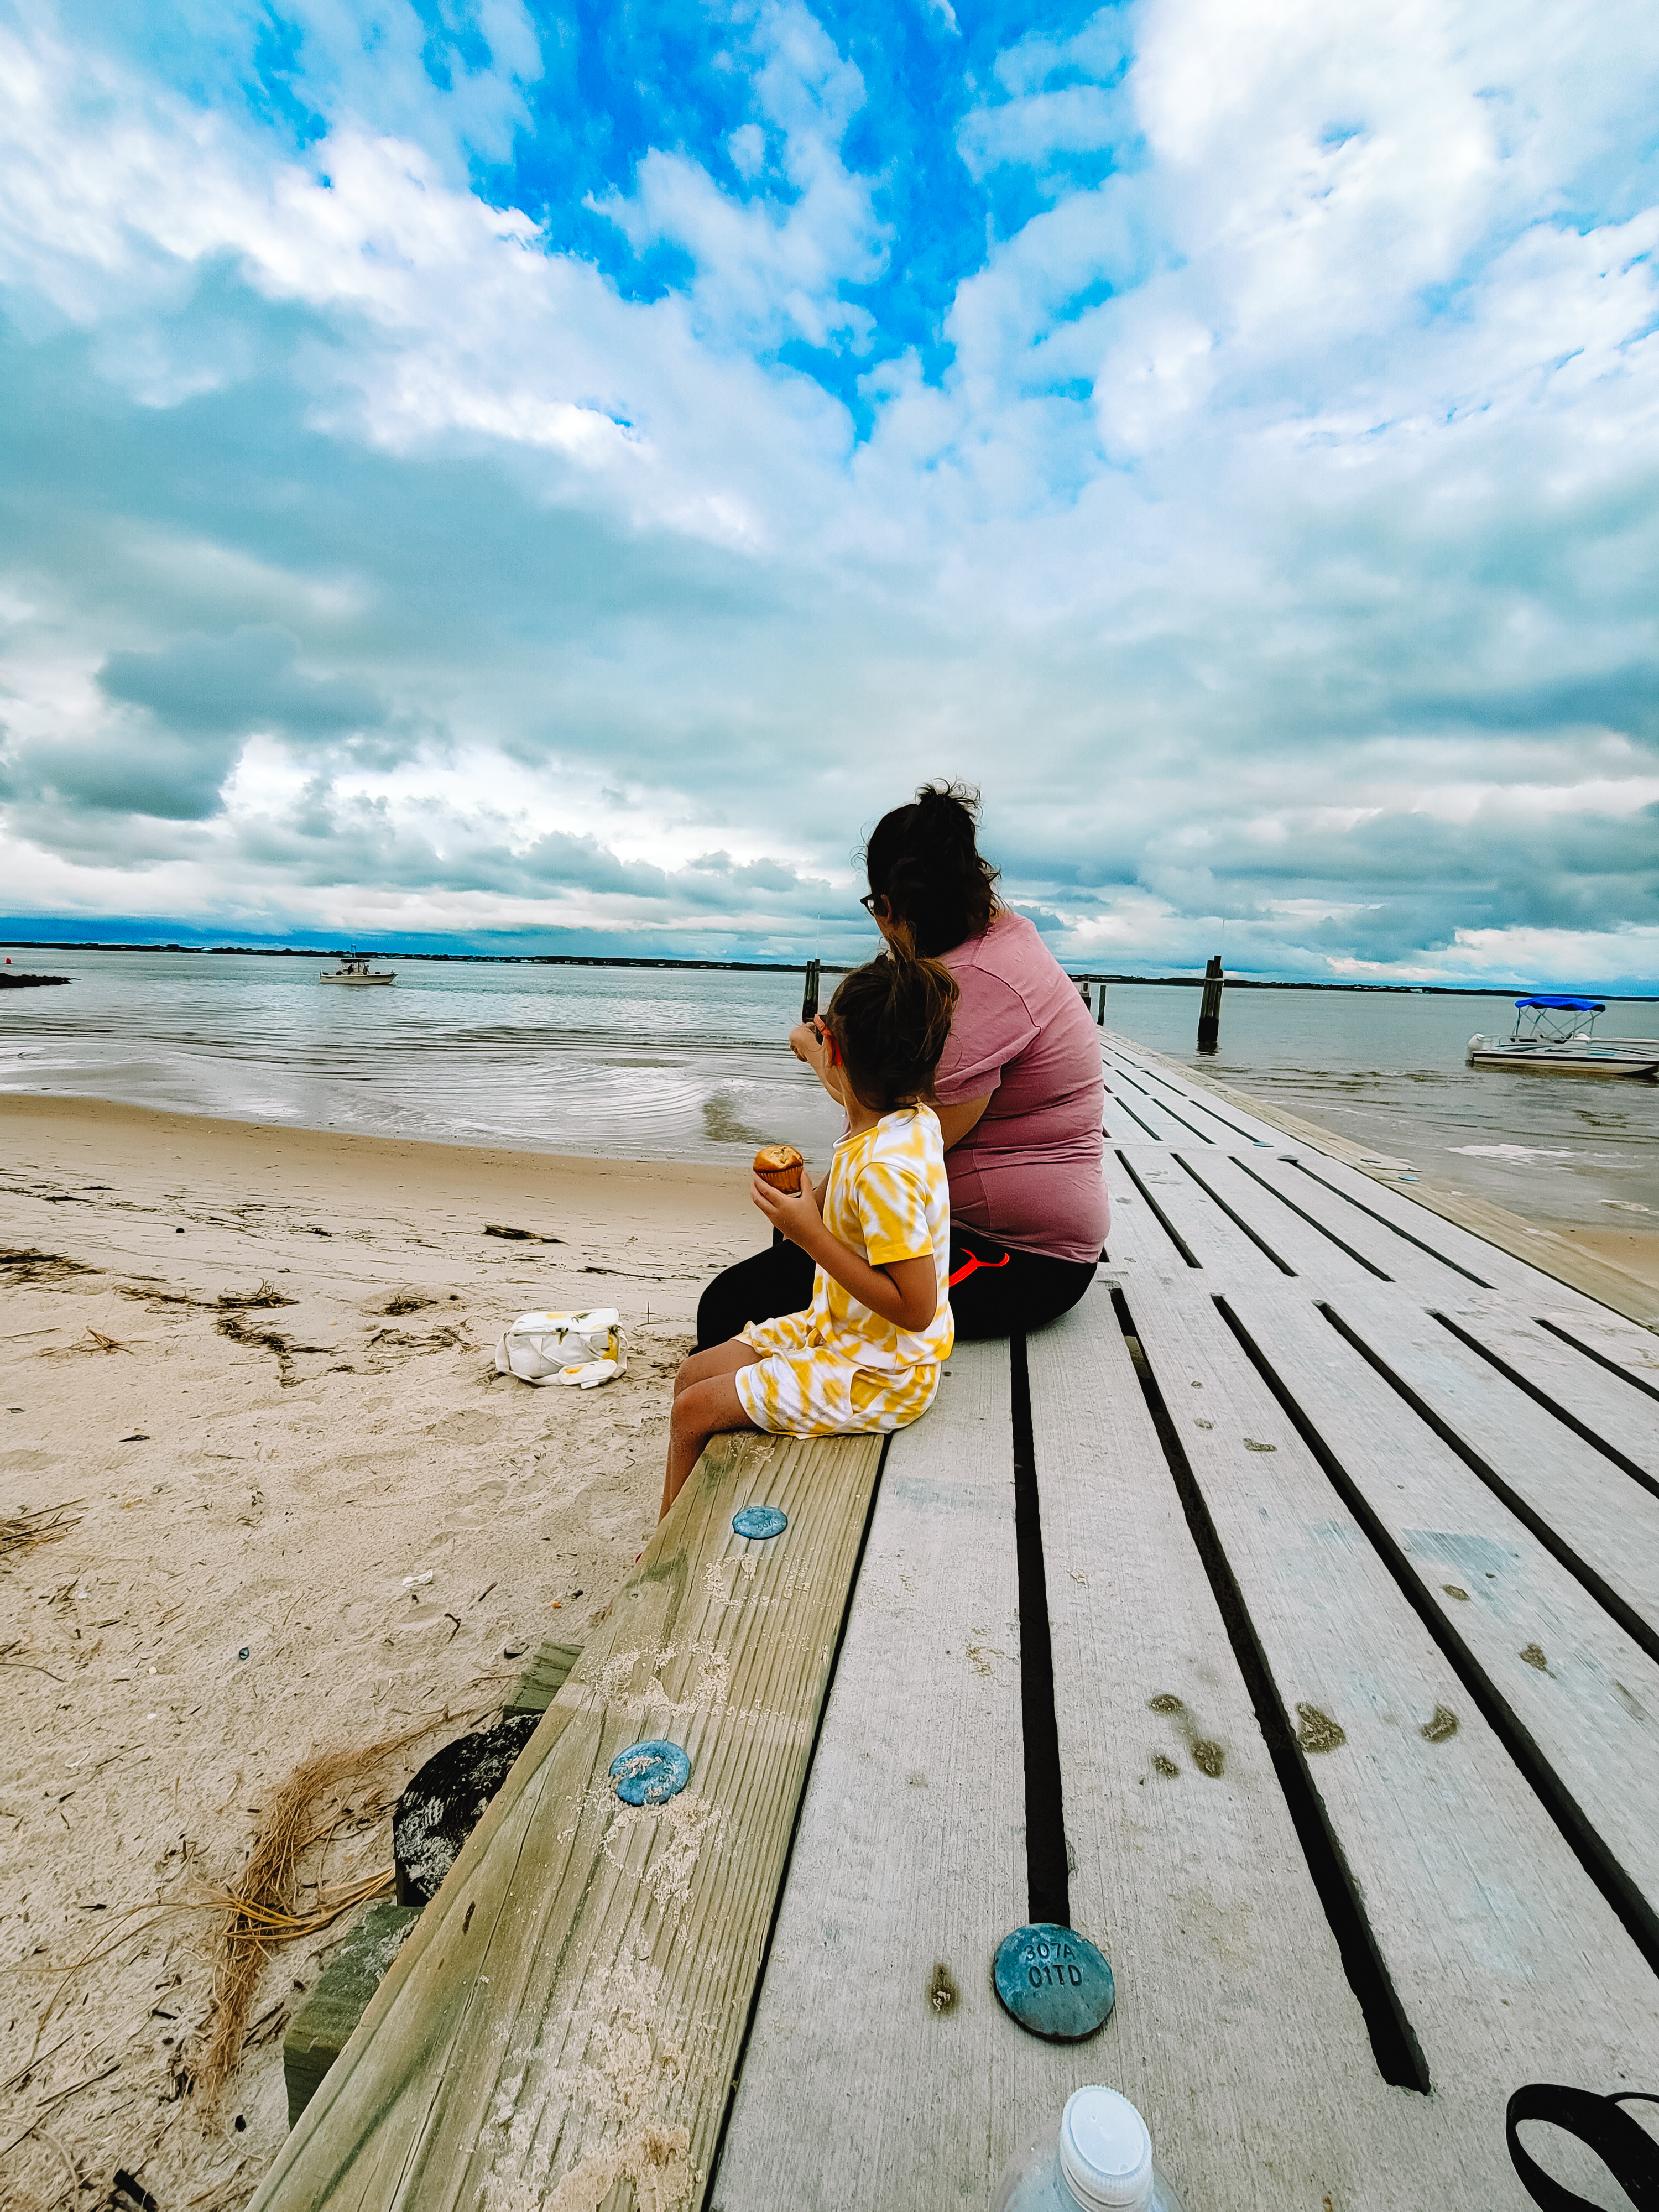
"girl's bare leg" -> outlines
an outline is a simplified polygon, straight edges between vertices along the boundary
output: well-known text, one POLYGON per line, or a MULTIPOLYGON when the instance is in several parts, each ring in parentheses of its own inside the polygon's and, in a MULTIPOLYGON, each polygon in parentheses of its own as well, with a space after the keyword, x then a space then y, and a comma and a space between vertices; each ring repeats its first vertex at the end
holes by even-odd
POLYGON ((684 1389, 714 1376, 734 1373, 762 1357, 741 1338, 735 1338, 688 1357, 678 1370, 673 1387, 673 1395, 677 1399, 684 1389))
POLYGON ((737 1342, 698 1356, 702 1360, 713 1360, 725 1354, 743 1354, 730 1358, 723 1370, 677 1386, 672 1414, 666 1472, 659 1518, 666 1515, 712 1435, 753 1428, 737 1392, 733 1376, 740 1368, 756 1363, 761 1356, 749 1346, 737 1342))

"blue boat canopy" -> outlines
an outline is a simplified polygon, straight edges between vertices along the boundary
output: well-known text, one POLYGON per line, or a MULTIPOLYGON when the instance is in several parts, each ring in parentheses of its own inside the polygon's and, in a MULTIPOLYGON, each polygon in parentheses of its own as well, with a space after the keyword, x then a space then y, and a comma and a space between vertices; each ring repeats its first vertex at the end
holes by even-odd
POLYGON ((1582 997, 1569 995, 1544 994, 1519 1000, 1514 1002, 1518 1010, 1540 1009, 1600 1012, 1605 1010, 1605 1004, 1582 997))

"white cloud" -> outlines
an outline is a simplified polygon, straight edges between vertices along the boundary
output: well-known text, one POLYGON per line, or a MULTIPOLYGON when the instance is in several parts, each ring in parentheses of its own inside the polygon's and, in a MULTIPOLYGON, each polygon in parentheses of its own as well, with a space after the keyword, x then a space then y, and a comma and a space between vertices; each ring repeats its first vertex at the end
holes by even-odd
MULTIPOLYGON (((681 143, 653 149, 599 207, 635 247, 683 253, 690 275, 639 300, 469 182, 469 159, 508 145, 540 61, 517 6, 489 12, 489 55, 440 98, 419 63, 418 18, 398 13, 382 79, 357 16, 313 40, 300 86, 329 126, 301 161, 246 119, 169 92, 89 42, 12 31, 0 40, 0 281, 29 345, 78 331, 144 437, 212 401, 238 424, 229 468, 258 453, 270 390, 290 406, 257 501, 174 508, 154 489, 102 520, 52 503, 53 549, 18 550, 1 579, 15 897, 131 901, 132 869, 179 915, 237 899, 541 919, 710 929, 706 853, 782 865, 847 899, 856 831, 922 773, 978 774, 1013 878, 1060 913, 1080 954, 1191 951, 1219 921, 1265 960, 1377 963, 1647 958, 1640 810, 1654 805, 1659 219, 1638 154, 1659 29, 1623 3, 1572 19, 1480 1, 1335 15, 1313 0, 1160 0, 1009 48, 957 141, 980 178, 1029 171, 1037 203, 954 287, 940 329, 954 356, 930 382, 917 352, 881 361, 864 380, 869 435, 780 349, 860 349, 878 332, 860 291, 902 253, 877 175, 848 150, 868 88, 800 0, 773 0, 729 26, 751 118, 723 137, 742 194, 681 143), (384 755, 313 757, 268 726, 188 792, 216 813, 134 830, 123 859, 56 792, 94 775, 114 725, 94 678, 109 659, 266 625, 289 633, 309 680, 361 682, 386 702, 384 755), (1074 187, 1068 163, 1112 152, 1119 173, 1074 187), (659 871, 656 890, 600 885, 611 866, 659 871)), ((810 901, 733 878, 720 927, 806 927, 810 901)))

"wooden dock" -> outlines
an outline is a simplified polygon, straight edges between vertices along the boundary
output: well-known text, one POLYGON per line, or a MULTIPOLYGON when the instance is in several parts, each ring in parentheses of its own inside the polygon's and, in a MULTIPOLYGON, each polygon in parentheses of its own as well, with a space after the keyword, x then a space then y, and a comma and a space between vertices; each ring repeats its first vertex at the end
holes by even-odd
MULTIPOLYGON (((1190 2212, 1527 2212, 1504 2144, 1504 2102, 1524 2082, 1659 2090, 1659 1337, 1311 1139, 1109 1036, 1109 1260, 1079 1310, 1024 1342, 959 1347, 933 1411, 878 1456, 875 1443, 730 1442, 711 1449, 295 2130, 255 2206, 500 2212, 984 2211, 1009 2152, 1084 2081, 1109 2081, 1139 2104, 1190 2212), (1119 1999, 1102 2033, 1075 2046, 1033 2040, 999 2008, 989 1966, 1001 1936, 1028 1917, 1065 1917, 1109 1956, 1119 1999), (671 1735, 693 1758, 689 1788, 655 1813, 620 1807, 605 1780, 615 1752, 642 1735, 671 1735), (750 1502, 781 1504, 790 1528, 765 1546, 734 1537, 731 1513, 750 1502)), ((1595 2204, 1626 2201, 1560 2137, 1550 2168, 1595 2204)))

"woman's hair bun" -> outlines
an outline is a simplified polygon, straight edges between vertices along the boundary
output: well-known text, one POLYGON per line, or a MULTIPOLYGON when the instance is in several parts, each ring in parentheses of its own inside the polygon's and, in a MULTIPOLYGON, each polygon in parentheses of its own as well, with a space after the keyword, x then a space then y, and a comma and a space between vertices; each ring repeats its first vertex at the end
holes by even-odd
POLYGON ((994 890, 999 872, 978 853, 976 836, 981 794, 974 786, 942 777, 918 787, 915 801, 884 815, 869 837, 864 855, 872 893, 887 899, 890 915, 909 925, 919 954, 933 957, 983 933, 998 910, 994 890))

